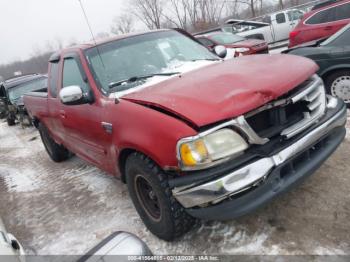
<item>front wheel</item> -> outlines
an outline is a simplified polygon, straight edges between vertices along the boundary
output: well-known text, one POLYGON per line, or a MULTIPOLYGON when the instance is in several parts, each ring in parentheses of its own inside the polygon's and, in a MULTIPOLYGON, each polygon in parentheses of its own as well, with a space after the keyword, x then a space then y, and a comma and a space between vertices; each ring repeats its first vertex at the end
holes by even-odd
POLYGON ((184 209, 176 200, 172 195, 170 188, 169 188, 166 175, 162 171, 152 160, 141 154, 137 153, 134 153, 129 156, 126 162, 126 180, 130 196, 138 213, 146 226, 153 234, 166 241, 171 241, 189 231, 195 223, 195 219, 186 213, 184 209))
POLYGON ((15 124, 15 118, 14 118, 10 116, 7 117, 7 122, 8 126, 14 126, 15 124))
POLYGON ((338 71, 333 73, 326 78, 325 82, 328 93, 335 97, 341 98, 346 104, 348 108, 350 105, 350 70, 340 70, 338 71))
POLYGON ((51 159, 55 162, 61 162, 67 160, 71 155, 69 151, 63 146, 56 143, 51 137, 47 128, 41 123, 39 123, 39 127, 38 127, 41 138, 45 148, 47 152, 51 159))

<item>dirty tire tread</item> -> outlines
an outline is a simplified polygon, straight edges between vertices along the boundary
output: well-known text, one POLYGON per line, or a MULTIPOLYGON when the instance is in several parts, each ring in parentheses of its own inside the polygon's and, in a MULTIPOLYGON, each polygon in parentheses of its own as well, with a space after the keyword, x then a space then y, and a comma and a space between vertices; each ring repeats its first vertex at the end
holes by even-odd
POLYGON ((7 122, 8 126, 14 126, 15 124, 15 119, 11 118, 7 118, 7 122))
POLYGON ((69 151, 63 146, 56 143, 51 137, 46 127, 41 123, 39 123, 39 127, 38 127, 41 138, 45 148, 47 152, 51 159, 55 162, 62 162, 70 158, 71 155, 69 151))
MULTIPOLYGON (((346 75, 350 75, 350 70, 345 69, 343 70, 338 70, 332 73, 326 77, 325 81, 326 93, 330 95, 332 95, 331 92, 331 87, 333 82, 339 77, 346 75)), ((350 107, 350 103, 346 103, 346 105, 349 109, 350 107)))
MULTIPOLYGON (((169 187, 167 177, 159 167, 149 158, 142 154, 135 152, 128 157, 126 164, 126 177, 129 193, 136 209, 144 223, 151 232, 160 238, 167 241, 172 241, 175 239, 180 237, 189 231, 196 223, 196 219, 190 216, 176 199, 172 195, 171 190, 169 187), (133 174, 129 172, 136 166, 143 168, 141 169, 147 168, 145 171, 147 177, 153 177, 156 184, 158 183, 159 188, 162 192, 160 194, 163 199, 162 200, 166 202, 169 216, 165 224, 166 232, 158 232, 161 226, 152 224, 146 212, 141 209, 143 209, 134 191, 134 185, 133 174)), ((164 213, 162 213, 162 219, 164 219, 164 213)), ((157 197, 159 198, 159 191, 157 197)))

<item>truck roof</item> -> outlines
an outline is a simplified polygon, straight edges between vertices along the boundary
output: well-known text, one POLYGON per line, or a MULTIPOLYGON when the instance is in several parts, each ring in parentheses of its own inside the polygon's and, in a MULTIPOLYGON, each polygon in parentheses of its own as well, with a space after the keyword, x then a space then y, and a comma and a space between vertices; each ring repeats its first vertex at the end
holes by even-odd
POLYGON ((59 53, 63 51, 74 50, 79 49, 84 50, 97 46, 110 42, 117 40, 123 39, 135 36, 148 34, 150 33, 168 31, 172 29, 157 29, 159 30, 154 30, 143 32, 130 33, 126 34, 122 34, 111 37, 96 40, 96 43, 95 41, 91 41, 86 43, 76 45, 71 47, 65 48, 59 51, 59 53))

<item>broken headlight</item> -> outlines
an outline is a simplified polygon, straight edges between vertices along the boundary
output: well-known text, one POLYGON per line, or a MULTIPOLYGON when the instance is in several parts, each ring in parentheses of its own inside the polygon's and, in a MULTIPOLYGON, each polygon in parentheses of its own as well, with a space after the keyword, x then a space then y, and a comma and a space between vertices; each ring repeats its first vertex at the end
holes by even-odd
POLYGON ((248 144, 246 142, 239 134, 232 130, 225 128, 203 136, 199 135, 194 137, 186 138, 180 140, 177 145, 178 151, 178 158, 183 169, 200 169, 212 166, 221 161, 236 156, 248 148, 248 144))

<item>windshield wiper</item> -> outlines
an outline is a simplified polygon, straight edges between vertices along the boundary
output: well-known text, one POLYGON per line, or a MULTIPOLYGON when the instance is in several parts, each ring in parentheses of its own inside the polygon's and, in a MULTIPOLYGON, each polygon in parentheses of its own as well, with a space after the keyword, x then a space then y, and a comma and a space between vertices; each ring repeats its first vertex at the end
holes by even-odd
POLYGON ((155 76, 169 76, 177 74, 180 74, 180 72, 168 72, 166 73, 158 73, 146 75, 140 76, 134 76, 127 79, 122 80, 114 82, 112 82, 108 85, 110 89, 114 88, 114 87, 122 85, 124 83, 133 83, 140 80, 154 77, 155 76))

